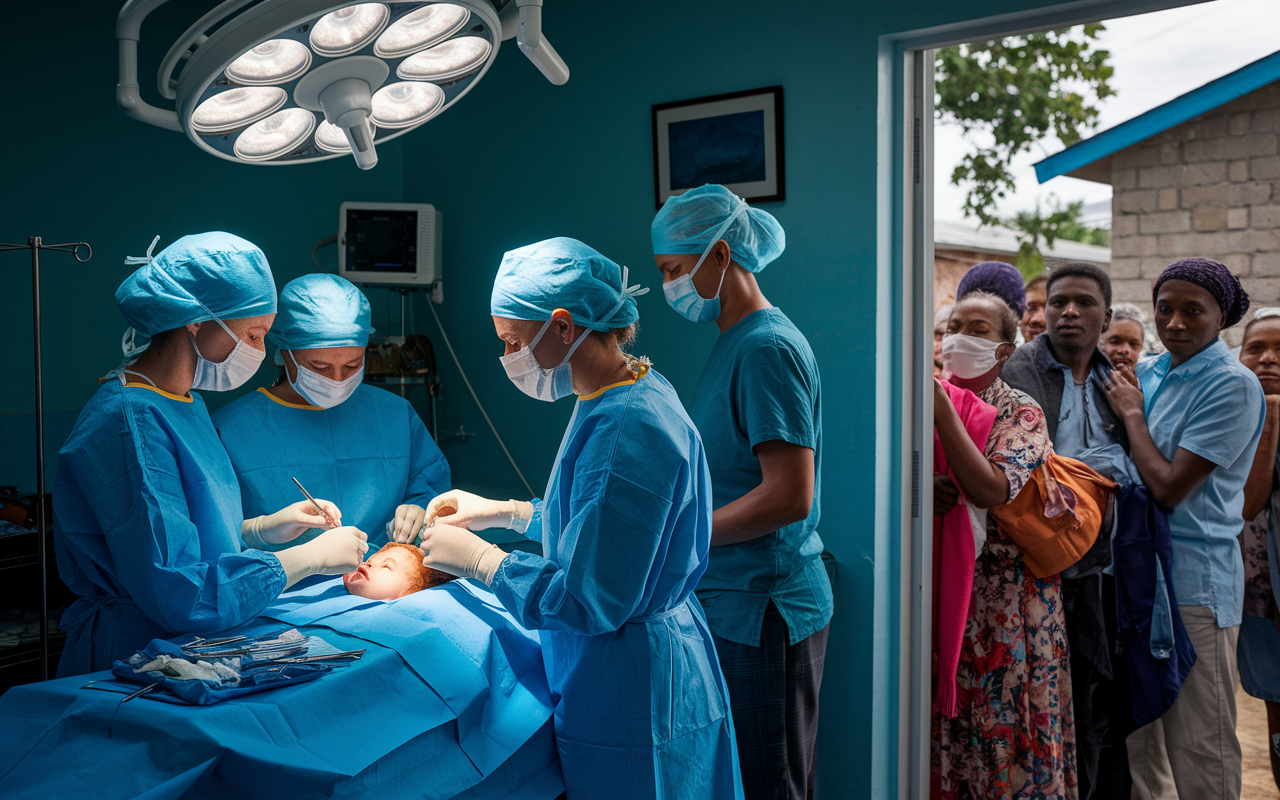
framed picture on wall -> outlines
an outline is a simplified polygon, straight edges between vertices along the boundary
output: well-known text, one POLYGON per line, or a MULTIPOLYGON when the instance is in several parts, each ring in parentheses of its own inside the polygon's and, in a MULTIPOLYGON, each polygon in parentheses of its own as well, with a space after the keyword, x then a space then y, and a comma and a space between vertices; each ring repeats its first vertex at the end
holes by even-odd
POLYGON ((783 94, 781 85, 759 89, 713 96, 652 106, 656 206, 660 208, 667 198, 708 183, 722 184, 749 202, 781 201, 785 199, 785 176, 783 152, 783 94))

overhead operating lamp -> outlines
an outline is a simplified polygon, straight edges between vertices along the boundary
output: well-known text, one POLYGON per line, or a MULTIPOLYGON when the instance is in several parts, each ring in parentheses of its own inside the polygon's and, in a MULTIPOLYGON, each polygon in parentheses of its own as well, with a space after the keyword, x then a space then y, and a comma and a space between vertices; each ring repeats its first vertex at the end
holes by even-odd
POLYGON ((542 0, 449 0, 445 2, 339 2, 335 0, 226 0, 195 22, 167 51, 156 76, 160 95, 175 102, 173 110, 150 105, 140 97, 137 73, 137 47, 144 18, 168 0, 127 0, 118 16, 116 30, 119 60, 118 105, 129 117, 186 134, 198 147, 221 158, 251 164, 298 164, 351 155, 362 170, 377 165, 376 146, 416 128, 453 105, 481 79, 496 58, 501 42, 516 37, 519 48, 553 84, 566 83, 569 70, 542 33, 542 0))

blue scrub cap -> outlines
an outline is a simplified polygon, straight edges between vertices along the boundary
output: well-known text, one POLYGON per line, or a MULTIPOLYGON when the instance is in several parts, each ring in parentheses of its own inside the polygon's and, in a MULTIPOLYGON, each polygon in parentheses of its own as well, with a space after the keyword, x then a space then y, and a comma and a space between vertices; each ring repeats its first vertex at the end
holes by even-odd
POLYGON ((569 311, 576 324, 598 331, 624 328, 635 322, 639 316, 635 297, 647 293, 649 289, 626 285, 628 270, 578 240, 558 236, 505 253, 496 278, 491 297, 491 315, 520 320, 547 321, 558 307, 569 311))
POLYGON ((156 333, 216 318, 224 320, 275 314, 277 306, 275 284, 267 259, 259 248, 246 240, 225 232, 209 232, 185 236, 171 244, 153 258, 150 253, 159 237, 153 241, 145 258, 127 258, 125 263, 142 265, 120 285, 115 294, 118 306, 129 327, 122 346, 126 357, 131 357, 146 349, 156 333))
POLYGON ((268 345, 277 349, 274 360, 277 365, 284 364, 280 350, 291 350, 351 346, 365 347, 372 332, 370 304, 363 292, 348 280, 337 275, 319 273, 301 276, 287 283, 280 296, 279 311, 267 338, 268 345))
POLYGON ((714 241, 722 239, 728 243, 734 261, 752 273, 758 273, 785 250, 785 233, 777 220, 766 211, 747 207, 745 202, 722 185, 708 184, 668 199, 652 221, 651 237, 654 254, 688 254, 701 255, 714 241), (717 235, 726 221, 743 207, 744 211, 717 235))

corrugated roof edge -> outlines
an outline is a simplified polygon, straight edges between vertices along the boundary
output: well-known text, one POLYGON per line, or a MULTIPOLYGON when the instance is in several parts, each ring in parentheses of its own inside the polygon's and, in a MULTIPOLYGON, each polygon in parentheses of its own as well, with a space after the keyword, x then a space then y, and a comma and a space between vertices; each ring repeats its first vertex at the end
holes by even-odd
POLYGON ((1055 177, 1071 172, 1142 141, 1280 79, 1280 50, 1233 72, 1209 82, 1153 109, 1082 141, 1034 164, 1038 182, 1043 183, 1055 177))

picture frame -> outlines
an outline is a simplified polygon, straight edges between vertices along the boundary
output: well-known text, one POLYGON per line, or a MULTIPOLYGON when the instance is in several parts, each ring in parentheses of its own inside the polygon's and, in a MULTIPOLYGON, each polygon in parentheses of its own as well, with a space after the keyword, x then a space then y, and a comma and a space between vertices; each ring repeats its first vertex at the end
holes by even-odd
POLYGON ((660 208, 668 198, 708 183, 721 184, 749 202, 785 201, 785 178, 783 108, 783 91, 781 85, 763 88, 654 105, 652 111, 656 207, 660 208))

